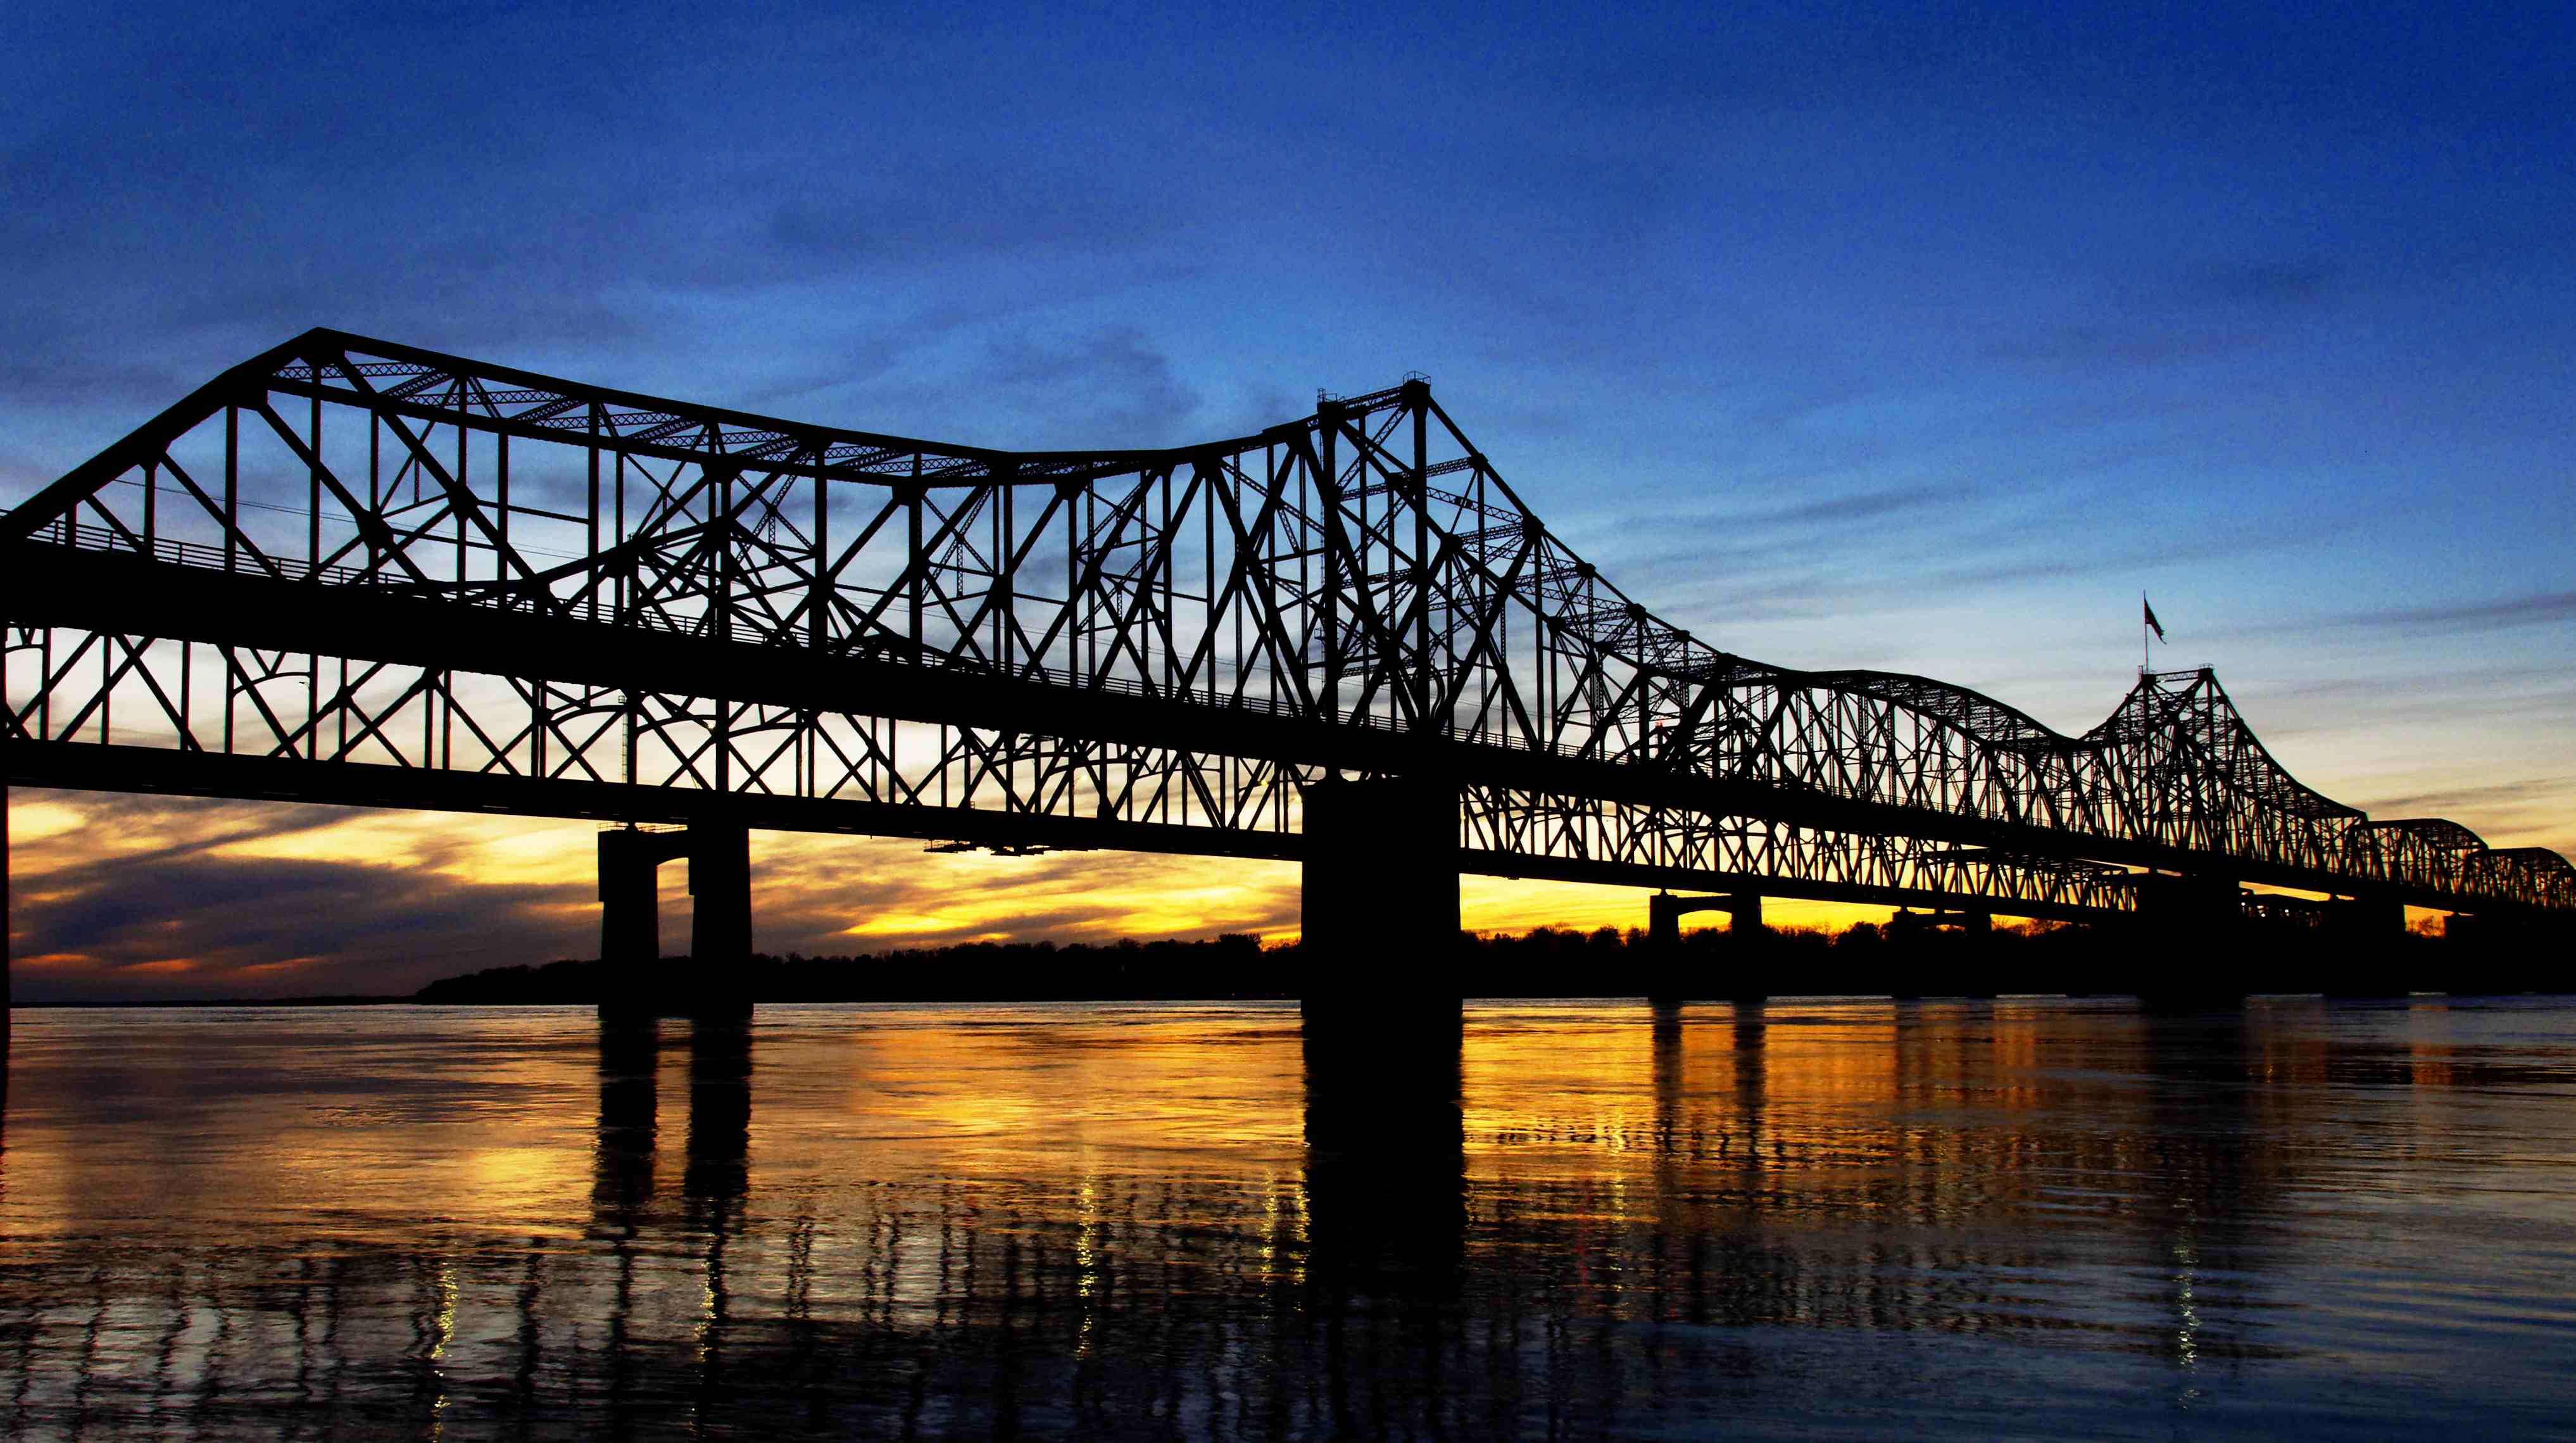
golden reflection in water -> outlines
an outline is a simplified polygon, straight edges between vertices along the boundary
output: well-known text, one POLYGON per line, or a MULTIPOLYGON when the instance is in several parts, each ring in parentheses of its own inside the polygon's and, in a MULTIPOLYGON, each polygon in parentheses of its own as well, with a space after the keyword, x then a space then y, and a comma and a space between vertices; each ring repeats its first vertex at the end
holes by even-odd
MULTIPOLYGON (((0 1390, 14 1432, 180 1426, 212 1436, 268 1436, 282 1416, 324 1431, 585 1436, 704 1427, 777 1434, 1130 1431, 1249 1436, 1420 1431, 1462 1436, 1828 1416, 1867 1399, 1903 1399, 1916 1432, 1980 1432, 1942 1399, 2009 1398, 2042 1430, 2087 1432, 2077 1399, 2143 1393, 2201 1408, 2270 1390, 2323 1407, 2310 1358, 2349 1360, 2437 1389, 2461 1329, 2478 1333, 2487 1391, 2450 1409, 2566 1402, 2559 1372, 2525 1368, 2569 1318, 2566 1258, 2537 1230, 2496 1235, 2397 1210, 2434 1185, 2467 1220, 2567 1204, 2576 1030, 2567 1015, 2264 1003, 2237 1014, 2161 1017, 2121 1005, 2001 1002, 1475 1006, 1461 1039, 1403 1050, 1316 1046, 1288 1007, 767 1008, 751 1028, 608 1028, 569 1011, 41 1015, 22 1024, 0 1170, 0 1390), (2411 1348, 2370 1310, 2413 1273, 2416 1239, 2477 1290, 2411 1348)), ((2450 1305, 2415 1285, 2414 1317, 2450 1305)))

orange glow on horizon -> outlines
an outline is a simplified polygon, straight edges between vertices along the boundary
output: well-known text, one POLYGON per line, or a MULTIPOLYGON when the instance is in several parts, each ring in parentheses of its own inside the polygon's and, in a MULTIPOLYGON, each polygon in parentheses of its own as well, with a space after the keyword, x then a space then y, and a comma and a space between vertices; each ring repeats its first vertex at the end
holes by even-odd
MULTIPOLYGON (((43 979, 19 999, 112 995, 125 978, 136 996, 222 993, 409 991, 433 977, 596 954, 595 822, 24 790, 11 793, 12 948, 22 979, 43 979)), ((1056 851, 1021 857, 929 852, 915 840, 759 832, 753 835, 755 943, 771 955, 865 955, 976 942, 1105 942, 1251 935, 1276 946, 1300 938, 1301 877, 1296 863, 1096 851, 1056 851)), ((1645 928, 1650 889, 1470 875, 1460 878, 1461 926, 1482 935, 1645 928)), ((1837 931, 1861 921, 1884 922, 1893 909, 1773 898, 1764 903, 1769 926, 1837 931)), ((683 863, 660 871, 663 951, 687 951, 691 912, 683 863)), ((1686 917, 1685 931, 1728 926, 1722 913, 1686 917)), ((2409 908, 2410 923, 2439 915, 2409 908)))

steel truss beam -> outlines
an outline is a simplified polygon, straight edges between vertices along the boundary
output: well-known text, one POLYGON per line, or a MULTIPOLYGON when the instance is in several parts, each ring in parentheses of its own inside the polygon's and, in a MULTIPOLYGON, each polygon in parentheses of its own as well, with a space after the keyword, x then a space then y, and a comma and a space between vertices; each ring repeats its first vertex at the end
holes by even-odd
MULTIPOLYGON (((5 516, 8 735, 69 745, 157 745, 201 754, 924 809, 962 808, 984 786, 1005 810, 1237 835, 1293 833, 1301 779, 1322 767, 1456 776, 1471 851, 1480 825, 1505 856, 1743 876, 1709 829, 1747 816, 1810 836, 1861 885, 1906 890, 1945 868, 2009 901, 2084 907, 2085 862, 2159 866, 2471 909, 2576 911, 2576 868, 2538 849, 2496 851, 2448 822, 2376 823, 2301 786, 2269 756, 2207 671, 2146 676, 2102 726, 2070 738, 1980 694, 1914 676, 1787 672, 1711 648, 1633 604, 1535 518, 1419 381, 1339 401, 1252 437, 1170 450, 1012 453, 816 427, 584 385, 320 330, 240 365, 5 516)), ((1791 845, 1759 854, 1788 879, 1827 880, 1791 845)))
MULTIPOLYGON (((1081 758, 1049 738, 951 737, 945 757, 975 756, 974 787, 939 796, 937 783, 917 780, 891 802, 853 790, 709 792, 681 759, 666 757, 663 779, 611 781, 577 767, 541 777, 503 766, 458 769, 125 743, 18 740, 8 747, 8 785, 672 824, 716 816, 770 830, 919 838, 1012 851, 1090 849, 1304 861, 1303 834, 1266 823, 1281 813, 1300 814, 1308 772, 1289 768, 1264 778, 1257 818, 1242 826, 1169 805, 1168 777, 1193 775, 1206 759, 1172 755, 1081 758)), ((2127 873, 1729 817, 1679 827, 1667 814, 1611 807, 1577 818, 1568 799, 1497 790, 1472 798, 1463 823, 1460 865, 1465 873, 1615 884, 1717 888, 1757 883, 1770 896, 1897 906, 1987 905, 2007 915, 2074 921, 2106 921, 2136 909, 2127 873)))

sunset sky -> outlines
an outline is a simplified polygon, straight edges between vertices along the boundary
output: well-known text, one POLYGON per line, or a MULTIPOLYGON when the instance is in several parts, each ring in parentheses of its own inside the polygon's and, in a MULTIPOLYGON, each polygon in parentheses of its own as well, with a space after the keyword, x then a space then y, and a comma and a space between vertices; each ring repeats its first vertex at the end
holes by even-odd
MULTIPOLYGON (((1724 648, 1785 665, 1914 671, 1981 688, 2069 732, 2097 722, 2135 680, 2143 589, 2172 635, 2159 664, 2211 664, 2278 758, 2312 786, 2382 817, 2448 815, 2500 845, 2576 845, 2576 9, 2555 5, 1678 7, 1028 8, 257 7, 20 4, 1 12, 0 503, 15 503, 232 362, 319 324, 621 387, 855 427, 1005 447, 1160 445, 1246 432, 1415 371, 1557 532, 1657 613, 1724 648)), ((408 991, 434 976, 596 947, 590 825, 17 790, 10 795, 11 937, 18 999, 408 991)), ((764 951, 844 952, 967 938, 1294 932, 1294 867, 1089 853, 1023 859, 924 855, 918 842, 756 835, 757 938, 764 951)), ((1469 880, 1470 926, 1643 924, 1642 895, 1469 880)), ((688 911, 668 868, 665 945, 685 945, 688 911)), ((1847 916, 1782 905, 1774 922, 1847 916)))

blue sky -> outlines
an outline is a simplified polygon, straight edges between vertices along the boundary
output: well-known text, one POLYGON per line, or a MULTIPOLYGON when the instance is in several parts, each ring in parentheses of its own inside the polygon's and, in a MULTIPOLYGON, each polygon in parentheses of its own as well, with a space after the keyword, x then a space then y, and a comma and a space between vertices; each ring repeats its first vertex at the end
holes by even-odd
POLYGON ((1914 670, 1985 688, 2066 730, 2097 721, 2134 679, 2138 592, 2152 591, 2179 665, 2212 662, 2281 759, 2319 789, 2383 815, 2449 814, 2504 844, 2576 844, 2576 10, 2526 5, 1699 7, 1309 9, 993 8, 117 7, 16 4, 0 20, 1 501, 18 499, 233 360, 318 323, 623 386, 875 429, 1015 447, 1150 444, 1241 432, 1416 369, 1536 508, 1633 594, 1717 645, 1788 665, 1914 670))

